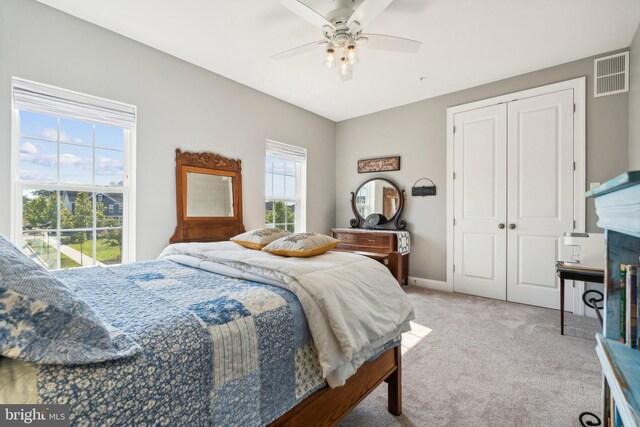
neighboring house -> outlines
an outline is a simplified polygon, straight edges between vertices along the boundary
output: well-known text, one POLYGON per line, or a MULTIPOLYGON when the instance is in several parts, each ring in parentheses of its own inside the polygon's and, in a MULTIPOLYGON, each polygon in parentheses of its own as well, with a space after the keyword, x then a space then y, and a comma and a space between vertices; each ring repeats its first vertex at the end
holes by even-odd
POLYGON ((66 209, 72 212, 72 214, 75 210, 75 203, 77 196, 77 192, 62 191, 61 194, 62 198, 62 202, 66 209))
POLYGON ((109 194, 97 193, 97 202, 104 204, 104 213, 107 218, 112 218, 116 217, 121 218, 123 215, 123 194, 109 194))
MULTIPOLYGON (((97 193, 97 198, 96 202, 104 204, 104 213, 106 218, 121 218, 123 215, 123 194, 113 194, 97 193)), ((77 195, 79 193, 72 191, 62 191, 62 203, 67 209, 73 213, 75 212, 75 207, 77 195)), ((93 201, 93 195, 89 195, 89 199, 93 201)))

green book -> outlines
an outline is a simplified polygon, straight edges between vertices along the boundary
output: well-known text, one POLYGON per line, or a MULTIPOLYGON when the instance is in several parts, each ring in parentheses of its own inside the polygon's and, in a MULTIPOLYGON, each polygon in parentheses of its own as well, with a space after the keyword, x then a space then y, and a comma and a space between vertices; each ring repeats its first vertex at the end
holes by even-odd
POLYGON ((625 344, 626 340, 626 282, 626 264, 620 264, 620 277, 619 281, 620 293, 620 335, 619 341, 625 344))
POLYGON ((637 309, 638 281, 638 269, 640 265, 626 265, 626 301, 627 305, 625 314, 626 320, 626 343, 629 348, 637 349, 638 329, 637 309))

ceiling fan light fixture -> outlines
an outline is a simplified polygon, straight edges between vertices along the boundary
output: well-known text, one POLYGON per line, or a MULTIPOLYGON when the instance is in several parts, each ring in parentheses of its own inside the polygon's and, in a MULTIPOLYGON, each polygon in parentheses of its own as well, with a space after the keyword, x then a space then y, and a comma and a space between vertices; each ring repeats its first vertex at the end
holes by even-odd
POLYGON ((348 45, 346 51, 346 57, 349 64, 353 65, 357 64, 359 60, 358 58, 358 54, 357 45, 354 39, 348 45))
POLYGON ((353 73, 353 66, 359 63, 359 47, 363 46, 374 49, 406 53, 416 53, 423 42, 390 35, 363 33, 363 29, 374 19, 388 7, 394 0, 333 0, 333 8, 328 13, 322 14, 314 10, 305 4, 308 0, 279 0, 283 5, 313 25, 321 29, 324 39, 297 47, 272 56, 275 59, 283 59, 309 51, 320 45, 325 46, 322 62, 324 67, 329 68, 335 67, 342 81, 351 80, 353 73))
POLYGON ((326 50, 325 55, 323 60, 323 64, 326 68, 330 68, 334 67, 336 63, 335 56, 335 49, 331 46, 329 46, 326 50))
POLYGON ((352 72, 353 71, 352 64, 349 63, 347 57, 341 57, 340 63, 338 67, 338 74, 344 77, 345 76, 349 76, 352 72))

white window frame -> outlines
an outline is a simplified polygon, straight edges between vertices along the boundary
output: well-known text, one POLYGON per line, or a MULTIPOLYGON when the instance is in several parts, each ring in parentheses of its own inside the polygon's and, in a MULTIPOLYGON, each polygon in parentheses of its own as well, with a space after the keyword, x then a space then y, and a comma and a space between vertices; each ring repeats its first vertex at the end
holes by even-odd
MULTIPOLYGON (((124 128, 124 178, 122 187, 100 186, 96 185, 56 184, 34 181, 23 181, 19 179, 20 167, 19 161, 20 141, 20 109, 15 108, 13 89, 11 97, 12 120, 11 171, 11 239, 19 248, 23 247, 23 211, 22 194, 26 190, 70 191, 93 193, 103 193, 108 192, 121 193, 128 207, 123 210, 122 241, 121 263, 125 264, 136 261, 136 240, 135 236, 136 224, 136 145, 137 123, 137 110, 135 106, 83 93, 65 89, 20 78, 13 77, 12 81, 36 84, 48 88, 65 92, 69 94, 99 101, 122 105, 134 110, 134 125, 129 129, 124 128)), ((58 209, 58 223, 55 231, 60 230, 60 209, 58 209)), ((92 228, 86 231, 103 230, 96 227, 94 214, 94 223, 92 228)), ((96 254, 96 242, 94 238, 93 243, 93 254, 96 254)), ((96 208, 96 197, 92 197, 94 212, 96 208)), ((60 252, 58 247, 58 266, 60 266, 60 252)), ((56 114, 50 114, 55 117, 63 117, 56 114)), ((65 230, 63 232, 80 230, 65 230)), ((62 204, 62 199, 57 201, 62 204)))
MULTIPOLYGON (((303 161, 295 161, 296 169, 296 195, 295 199, 284 197, 267 197, 265 193, 265 204, 268 202, 275 202, 296 203, 295 228, 295 233, 306 232, 306 212, 307 180, 307 166, 308 156, 305 148, 277 142, 277 144, 293 147, 296 149, 304 151, 305 157, 303 161)), ((277 158, 286 161, 292 161, 289 159, 281 158, 276 155, 267 155, 265 149, 265 162, 262 163, 266 165, 266 157, 277 158)), ((266 169, 263 175, 266 181, 266 169)), ((268 140, 268 142, 276 142, 274 141, 268 140)), ((271 187, 273 191, 273 185, 271 187)))

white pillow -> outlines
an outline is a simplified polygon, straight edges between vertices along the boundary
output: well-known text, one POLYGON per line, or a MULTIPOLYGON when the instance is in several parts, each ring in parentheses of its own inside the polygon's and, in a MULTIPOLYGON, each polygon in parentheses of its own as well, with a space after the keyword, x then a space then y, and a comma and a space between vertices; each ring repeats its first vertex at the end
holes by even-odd
POLYGON ((276 240, 291 234, 290 232, 277 228, 262 228, 260 229, 252 230, 233 237, 229 240, 246 248, 259 250, 276 240))
POLYGON ((281 238, 272 242, 261 250, 276 255, 295 257, 308 257, 318 255, 336 247, 340 241, 326 235, 315 233, 296 233, 289 236, 281 238))

